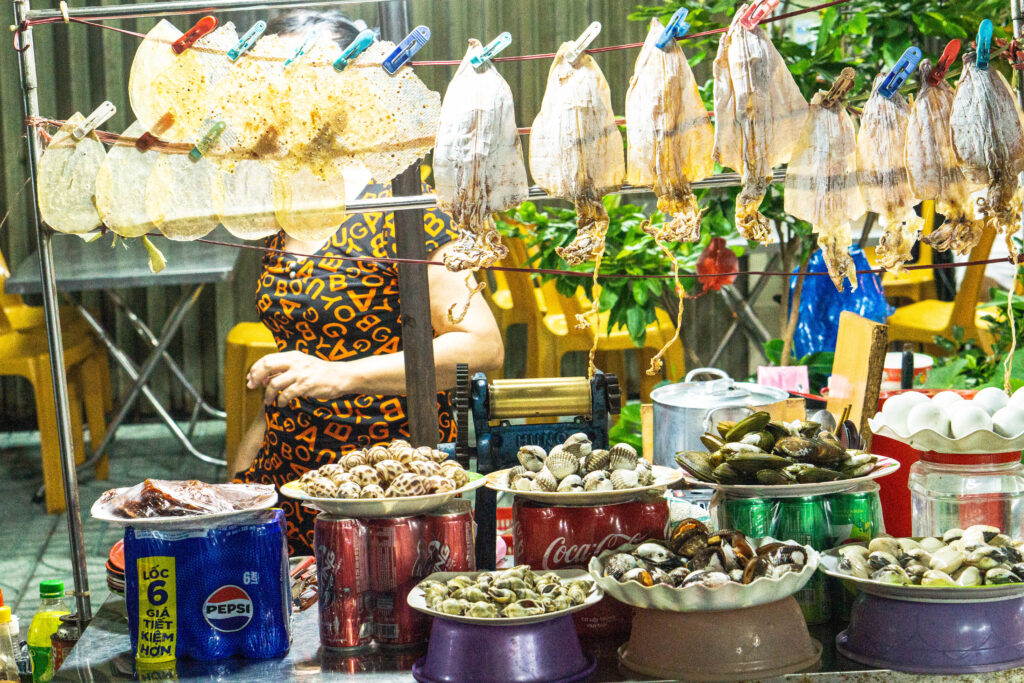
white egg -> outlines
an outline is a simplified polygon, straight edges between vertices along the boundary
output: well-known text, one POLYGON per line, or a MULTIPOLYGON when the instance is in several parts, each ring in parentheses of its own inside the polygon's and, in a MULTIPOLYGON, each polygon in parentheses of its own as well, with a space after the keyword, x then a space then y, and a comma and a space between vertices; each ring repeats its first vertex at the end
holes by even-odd
POLYGON ((1011 404, 1019 405, 1024 407, 1024 386, 1015 391, 1010 399, 1011 404))
POLYGON ((995 414, 999 410, 1008 404, 1009 399, 1004 391, 995 387, 987 387, 979 391, 973 398, 973 403, 984 409, 990 416, 995 414))
POLYGON ((961 438, 978 430, 992 430, 992 419, 985 410, 971 401, 962 406, 957 406, 955 411, 952 411, 951 420, 951 430, 954 438, 961 438))
POLYGON ((907 416, 907 426, 909 435, 925 429, 930 429, 944 436, 950 436, 950 420, 941 407, 930 401, 913 405, 907 416))
POLYGON ((1009 438, 1015 438, 1024 433, 1024 407, 1011 403, 996 412, 992 419, 994 430, 1002 436, 1009 438))
POLYGON ((916 391, 908 391, 901 394, 905 397, 904 400, 911 406, 930 401, 930 399, 928 395, 924 393, 916 391))
POLYGON ((952 391, 944 391, 937 394, 931 399, 933 404, 937 405, 945 410, 948 406, 966 400, 959 393, 952 391))
POLYGON ((910 393, 900 393, 888 398, 883 405, 882 412, 886 424, 899 435, 908 435, 907 428, 907 417, 910 410, 913 406, 913 402, 907 398, 910 393))

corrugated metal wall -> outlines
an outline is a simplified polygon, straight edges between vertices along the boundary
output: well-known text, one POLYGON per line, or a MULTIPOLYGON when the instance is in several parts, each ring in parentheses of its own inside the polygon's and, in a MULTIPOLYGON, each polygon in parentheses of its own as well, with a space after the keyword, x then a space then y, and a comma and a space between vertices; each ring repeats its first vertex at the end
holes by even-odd
MULTIPOLYGON (((626 19, 637 0, 594 0, 553 2, 540 0, 410 0, 411 22, 430 26, 433 39, 416 57, 423 60, 462 58, 469 36, 486 42, 502 31, 511 31, 514 41, 508 54, 553 53, 562 41, 573 39, 593 20, 601 21, 604 28, 597 45, 642 41, 646 26, 626 19)), ((115 132, 125 129, 132 121, 127 94, 128 73, 139 39, 81 24, 36 26, 33 37, 39 69, 40 112, 43 117, 65 119, 77 110, 86 114, 107 98, 119 107, 117 116, 104 127, 115 132)), ((223 339, 233 323, 254 318, 253 293, 258 255, 248 250, 243 253, 233 281, 207 290, 170 351, 192 377, 200 378, 204 394, 219 399, 223 339)), ((8 47, 0 49, 0 147, 4 172, 0 181, 0 213, 11 212, 0 234, 0 247, 12 268, 33 252, 34 236, 30 228, 22 106, 16 53, 8 47)), ((519 125, 529 125, 539 108, 550 63, 549 59, 502 64, 501 71, 515 91, 519 125)), ((181 290, 177 288, 151 288, 120 291, 121 296, 157 329, 181 290)), ((31 396, 26 386, 7 378, 0 383, 0 426, 32 422, 31 396)), ((609 80, 616 108, 621 108, 637 51, 603 52, 596 58, 609 80)), ((114 327, 123 346, 140 358, 143 350, 125 324, 94 293, 85 298, 87 305, 97 306, 108 329, 114 327)), ((423 67, 417 73, 431 87, 443 93, 455 67, 423 67)), ((377 8, 373 2, 344 6, 346 12, 376 26, 377 8)), ((261 15, 250 12, 220 12, 221 22, 232 20, 243 31, 261 15)), ((129 30, 145 32, 155 24, 155 18, 109 23, 129 30)), ((167 394, 167 373, 160 369, 153 383, 160 394, 167 394)), ((179 28, 186 29, 199 15, 171 18, 179 28)), ((57 7, 56 0, 38 0, 33 7, 57 7)), ((184 406, 183 397, 177 392, 170 397, 175 408, 184 406)), ((5 4, 6 24, 13 23, 11 7, 5 4)), ((85 5, 85 0, 68 0, 71 7, 85 5)), ((115 0, 99 0, 103 4, 115 4, 115 0)))

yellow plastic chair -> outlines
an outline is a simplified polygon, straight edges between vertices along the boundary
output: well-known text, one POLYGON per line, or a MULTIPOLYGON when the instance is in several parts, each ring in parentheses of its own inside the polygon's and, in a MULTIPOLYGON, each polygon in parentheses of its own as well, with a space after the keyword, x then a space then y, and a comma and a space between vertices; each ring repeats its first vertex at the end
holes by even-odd
MULTIPOLYGON (((942 350, 934 344, 934 338, 938 336, 952 340, 954 327, 963 327, 965 339, 975 338, 987 352, 991 351, 992 337, 981 319, 983 312, 976 310, 984 281, 985 265, 966 267, 961 284, 954 301, 950 302, 928 299, 897 308, 888 320, 890 342, 912 342, 922 344, 928 353, 941 354, 942 350)), ((987 259, 995 237, 994 232, 986 228, 979 243, 972 251, 969 258, 974 261, 987 259)))
MULTIPOLYGON (((909 270, 900 274, 884 273, 882 280, 885 295, 890 298, 905 299, 915 302, 938 298, 933 269, 922 269, 909 270)), ((933 231, 936 217, 934 201, 924 201, 922 205, 922 216, 924 220, 922 235, 928 235, 933 231)), ((933 265, 933 249, 922 241, 919 245, 919 257, 914 265, 933 265)), ((877 267, 875 249, 870 247, 865 249, 865 253, 872 267, 877 267)))
POLYGON ((243 322, 235 325, 230 331, 226 340, 224 375, 225 389, 226 435, 226 450, 227 472, 229 477, 235 474, 234 465, 239 444, 246 431, 263 407, 263 392, 260 388, 251 390, 246 387, 246 377, 251 366, 259 359, 278 350, 272 332, 260 322, 243 322))

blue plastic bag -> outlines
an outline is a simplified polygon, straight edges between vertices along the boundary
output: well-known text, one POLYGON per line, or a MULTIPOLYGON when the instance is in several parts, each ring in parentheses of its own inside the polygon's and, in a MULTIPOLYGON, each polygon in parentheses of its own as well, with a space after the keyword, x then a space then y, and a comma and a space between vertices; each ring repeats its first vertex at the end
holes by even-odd
MULTIPOLYGON (((858 278, 858 289, 851 293, 848 281, 843 292, 838 291, 830 278, 826 276, 805 276, 800 304, 799 315, 793 342, 794 355, 798 358, 818 351, 835 351, 840 314, 845 310, 883 324, 895 309, 886 301, 880 275, 874 274, 860 274, 858 278)), ((857 271, 867 270, 871 267, 861 247, 854 246, 849 249, 857 271)), ((808 272, 823 273, 827 272, 822 251, 818 249, 812 255, 808 264, 808 272)), ((790 308, 797 280, 795 274, 790 280, 790 308)))

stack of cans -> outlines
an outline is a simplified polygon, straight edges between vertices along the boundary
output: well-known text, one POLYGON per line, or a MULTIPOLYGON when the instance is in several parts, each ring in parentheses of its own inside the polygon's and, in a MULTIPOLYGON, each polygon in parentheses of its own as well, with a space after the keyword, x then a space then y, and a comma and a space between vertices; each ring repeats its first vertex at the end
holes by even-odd
POLYGON ((316 520, 314 540, 318 575, 321 644, 329 650, 347 650, 365 648, 375 643, 384 646, 412 646, 427 639, 429 626, 427 618, 407 605, 407 595, 425 577, 436 572, 476 570, 472 510, 469 500, 455 500, 441 509, 424 515, 364 520, 340 517, 321 513, 316 520))

